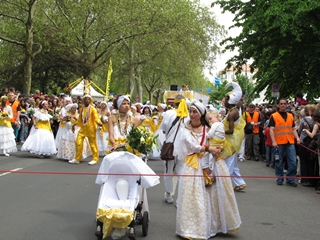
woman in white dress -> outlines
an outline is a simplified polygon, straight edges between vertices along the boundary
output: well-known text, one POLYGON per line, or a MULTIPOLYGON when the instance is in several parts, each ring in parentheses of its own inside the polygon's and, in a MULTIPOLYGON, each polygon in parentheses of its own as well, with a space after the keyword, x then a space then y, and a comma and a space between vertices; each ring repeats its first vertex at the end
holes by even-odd
POLYGON ((127 141, 126 135, 129 133, 133 126, 137 126, 138 124, 138 119, 135 117, 133 117, 130 111, 130 104, 131 106, 130 98, 126 95, 120 95, 114 102, 113 107, 114 105, 114 109, 112 115, 109 117, 112 118, 108 121, 109 135, 109 141, 111 145, 110 151, 116 150, 119 147, 123 146, 127 141))
POLYGON ((63 147, 62 143, 61 138, 68 130, 66 126, 67 121, 69 117, 68 114, 68 112, 66 108, 67 105, 72 103, 72 101, 71 97, 65 97, 64 100, 64 105, 59 112, 58 120, 60 121, 59 126, 55 139, 55 143, 56 149, 63 147))
POLYGON ((33 124, 30 134, 22 146, 20 151, 27 151, 38 155, 41 157, 56 154, 56 150, 53 133, 51 129, 50 120, 53 117, 47 113, 48 105, 48 101, 42 101, 40 104, 40 109, 34 114, 32 118, 33 124))
POLYGON ((103 101, 100 104, 100 109, 98 109, 98 113, 102 123, 103 123, 102 127, 99 127, 98 126, 96 135, 99 153, 100 156, 104 156, 106 155, 106 151, 108 151, 109 147, 109 136, 108 123, 108 119, 110 115, 110 112, 108 107, 107 102, 103 101))
POLYGON ((6 104, 8 98, 7 96, 3 96, 1 97, 0 118, 0 151, 4 156, 9 157, 9 153, 14 152, 18 151, 17 150, 14 132, 10 122, 10 120, 13 116, 12 112, 12 108, 8 105, 7 107, 6 104))
POLYGON ((183 162, 180 174, 184 176, 179 178, 176 225, 176 234, 187 239, 207 239, 211 237, 211 215, 214 209, 209 200, 209 192, 205 186, 205 182, 203 176, 202 162, 204 157, 208 157, 209 152, 215 155, 220 153, 221 150, 217 147, 213 146, 205 146, 207 143, 206 135, 207 129, 205 125, 205 118, 206 109, 204 105, 198 101, 193 101, 190 106, 189 113, 190 121, 188 125, 180 131, 175 142, 175 152, 178 156, 178 160, 183 162))

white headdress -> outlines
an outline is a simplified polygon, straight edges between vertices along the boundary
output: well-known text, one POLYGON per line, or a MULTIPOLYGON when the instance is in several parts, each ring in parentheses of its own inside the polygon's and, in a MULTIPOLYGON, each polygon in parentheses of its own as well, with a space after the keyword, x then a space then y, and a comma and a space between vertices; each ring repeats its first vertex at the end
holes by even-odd
POLYGON ((201 102, 197 100, 193 100, 190 105, 190 108, 193 108, 197 110, 200 116, 205 114, 206 112, 206 108, 201 102))
POLYGON ((117 102, 117 106, 119 109, 124 100, 127 100, 130 104, 130 99, 127 95, 123 95, 119 97, 118 97, 117 102))
POLYGON ((240 100, 242 96, 242 92, 241 88, 238 83, 232 82, 228 83, 225 87, 225 89, 226 89, 231 86, 234 88, 233 90, 226 94, 229 96, 229 100, 228 103, 231 104, 237 104, 240 100))
POLYGON ((70 104, 69 104, 65 107, 67 111, 68 111, 72 110, 70 109, 74 107, 78 108, 78 104, 76 103, 72 103, 70 104))
POLYGON ((64 98, 64 103, 66 103, 68 101, 72 102, 72 98, 68 96, 64 98))

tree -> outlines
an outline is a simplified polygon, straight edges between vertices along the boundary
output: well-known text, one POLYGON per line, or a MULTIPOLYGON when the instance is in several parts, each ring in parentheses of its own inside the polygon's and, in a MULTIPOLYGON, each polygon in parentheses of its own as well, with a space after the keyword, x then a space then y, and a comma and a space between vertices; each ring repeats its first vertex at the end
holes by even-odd
POLYGON ((253 63, 250 64, 253 69, 258 67, 258 71, 255 76, 257 83, 255 87, 255 92, 260 92, 267 87, 267 98, 271 100, 271 86, 274 82, 279 84, 281 97, 287 98, 292 97, 297 90, 304 92, 308 92, 308 98, 319 96, 318 77, 320 73, 319 65, 320 61, 320 2, 311 0, 290 0, 268 1, 263 0, 247 1, 233 0, 227 1, 221 0, 214 3, 220 5, 224 11, 229 11, 235 14, 233 27, 242 27, 242 31, 239 36, 232 38, 228 38, 221 42, 227 44, 226 49, 232 50, 239 49, 239 55, 232 57, 228 62, 228 66, 236 64, 240 69, 242 65, 246 64, 249 59, 253 59, 253 63))
POLYGON ((36 0, 23 1, 7 0, 2 0, 1 2, 0 19, 3 20, 1 25, 0 36, 0 40, 19 46, 23 48, 24 57, 24 61, 23 66, 24 66, 23 75, 24 83, 23 88, 23 92, 30 94, 31 85, 32 77, 32 68, 33 60, 38 53, 41 52, 42 46, 38 43, 34 43, 34 20, 35 16, 36 8, 38 1, 36 0))

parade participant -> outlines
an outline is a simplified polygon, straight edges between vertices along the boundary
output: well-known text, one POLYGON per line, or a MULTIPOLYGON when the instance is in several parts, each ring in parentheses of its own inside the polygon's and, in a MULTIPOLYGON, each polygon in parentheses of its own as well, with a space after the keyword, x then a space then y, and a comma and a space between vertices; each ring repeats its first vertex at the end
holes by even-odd
POLYGON ((177 139, 178 144, 176 144, 175 151, 177 154, 179 159, 182 163, 181 172, 184 176, 179 179, 177 206, 176 227, 176 234, 184 238, 191 239, 207 239, 211 237, 211 225, 210 218, 211 214, 214 210, 209 200, 209 196, 207 192, 203 178, 198 176, 203 174, 201 163, 204 156, 209 154, 209 152, 215 155, 220 154, 220 149, 217 147, 207 147, 203 146, 207 143, 206 134, 205 118, 206 108, 200 101, 195 100, 190 104, 189 114, 190 120, 187 125, 180 130, 177 139))
POLYGON ((206 183, 208 186, 212 185, 215 180, 214 169, 214 165, 217 159, 219 160, 223 158, 223 161, 227 155, 231 153, 230 148, 227 148, 227 143, 225 137, 225 133, 224 126, 220 119, 219 113, 210 111, 206 113, 205 119, 207 124, 210 128, 210 129, 207 134, 208 141, 209 145, 206 146, 214 146, 219 147, 224 154, 224 156, 219 155, 217 156, 210 155, 210 157, 206 158, 205 159, 202 163, 202 167, 205 173, 203 173, 207 176, 207 180, 206 183))
POLYGON ((58 120, 60 123, 59 122, 59 127, 56 136, 55 141, 56 149, 60 150, 58 149, 62 147, 63 147, 61 141, 61 136, 65 135, 68 130, 66 127, 66 124, 69 118, 66 108, 67 105, 72 103, 72 98, 70 97, 65 97, 64 100, 64 104, 60 111, 59 110, 58 120))
MULTIPOLYGON (((76 124, 78 120, 79 114, 77 110, 78 106, 76 103, 69 103, 65 108, 67 111, 68 116, 69 116, 66 123, 66 129, 67 129, 61 136, 61 142, 59 150, 58 148, 57 158, 67 160, 72 160, 76 155, 76 147, 75 143, 80 127, 76 126, 75 127, 74 131, 73 132, 72 126, 76 124)), ((82 156, 82 160, 92 154, 91 153, 91 152, 87 138, 85 138, 82 156)))
POLYGON ((242 177, 241 178, 240 170, 237 164, 238 156, 240 154, 241 146, 242 142, 244 138, 244 132, 245 120, 241 117, 242 113, 237 109, 237 104, 240 100, 242 96, 242 91, 239 85, 235 82, 231 82, 226 85, 226 89, 231 86, 235 89, 230 92, 224 97, 222 101, 223 105, 227 108, 228 112, 223 121, 224 123, 225 132, 226 136, 225 136, 227 141, 230 146, 232 153, 232 155, 225 159, 229 170, 230 176, 235 176, 231 178, 235 184, 235 190, 239 191, 243 190, 246 186, 246 184, 242 177))
POLYGON ((53 134, 51 129, 50 120, 53 117, 47 113, 48 105, 48 101, 42 101, 40 104, 40 109, 36 112, 34 114, 32 118, 33 126, 30 133, 28 137, 22 146, 20 151, 27 151, 38 155, 41 157, 52 155, 56 154, 56 149, 55 147, 53 134))
POLYGON ((293 187, 297 187, 295 181, 297 169, 296 163, 296 159, 295 138, 298 144, 300 144, 300 140, 297 132, 295 128, 295 123, 293 114, 286 111, 287 103, 286 99, 280 99, 279 104, 279 111, 272 114, 270 118, 269 124, 270 128, 270 136, 272 140, 272 145, 274 148, 278 148, 280 160, 276 162, 275 169, 275 174, 278 178, 277 181, 277 185, 282 185, 284 180, 283 165, 283 160, 285 153, 288 167, 286 175, 286 184, 293 187))
POLYGON ((12 91, 11 90, 8 94, 8 99, 6 103, 6 105, 8 105, 11 107, 12 111, 12 117, 10 120, 12 127, 13 128, 16 141, 17 141, 18 137, 20 121, 19 122, 20 117, 20 113, 21 109, 19 101, 16 100, 16 96, 14 92, 12 91))
POLYGON ((92 160, 87 164, 92 165, 96 165, 99 160, 99 154, 97 146, 97 142, 96 135, 97 125, 102 126, 102 124, 97 111, 92 104, 93 100, 91 96, 87 94, 83 98, 83 102, 84 106, 80 110, 79 118, 74 126, 73 124, 72 128, 75 132, 75 125, 76 125, 80 127, 76 140, 76 154, 75 158, 69 161, 69 163, 74 164, 78 164, 82 160, 82 156, 84 145, 85 138, 87 138, 89 142, 90 147, 92 154, 92 160))
POLYGON ((110 151, 113 151, 120 147, 124 145, 127 141, 126 135, 129 133, 133 126, 138 126, 138 119, 130 114, 131 102, 130 98, 126 95, 119 95, 118 98, 114 100, 114 104, 113 104, 115 112, 115 113, 111 115, 109 121, 108 120, 109 126, 109 139, 111 146, 110 151))
POLYGON ((144 105, 142 108, 142 113, 139 119, 139 126, 140 126, 144 127, 148 129, 153 133, 155 133, 156 130, 156 126, 151 116, 152 116, 152 114, 150 105, 144 105))
POLYGON ((98 113, 101 121, 103 125, 102 126, 102 127, 97 128, 97 137, 96 135, 99 153, 100 156, 105 156, 106 154, 106 152, 109 148, 108 144, 109 140, 108 120, 108 119, 110 116, 110 112, 108 108, 107 102, 103 101, 100 104, 100 109, 98 109, 98 113))
POLYGON ((205 145, 206 147, 215 146, 221 149, 221 153, 216 155, 210 154, 202 159, 202 166, 206 174, 210 177, 206 182, 207 186, 212 186, 207 189, 209 196, 210 206, 211 212, 211 220, 210 237, 214 236, 218 233, 226 233, 230 231, 234 232, 234 231, 238 230, 241 224, 241 220, 229 172, 228 168, 225 162, 226 157, 230 156, 232 152, 225 138, 225 132, 223 123, 220 121, 219 114, 215 112, 208 112, 206 115, 206 122, 210 125, 210 129, 207 134, 208 142, 209 145, 205 145), (221 176, 218 178, 210 179, 215 176, 221 176), (211 179, 213 183, 209 183, 211 179))
POLYGON ((165 104, 160 104, 159 102, 158 107, 158 112, 157 118, 156 122, 157 121, 156 125, 157 127, 157 131, 155 132, 155 136, 158 136, 157 140, 158 142, 159 149, 161 149, 164 141, 166 140, 166 136, 160 128, 162 121, 167 109, 167 105, 165 104))
MULTIPOLYGON (((165 135, 165 142, 172 142, 174 138, 176 131, 180 131, 187 123, 189 119, 188 116, 188 108, 185 97, 181 94, 175 95, 174 104, 174 109, 169 110, 164 114, 162 122, 159 128, 162 130, 165 135)), ((175 171, 178 172, 179 170, 179 166, 176 167, 177 163, 177 159, 170 161, 163 161, 164 167, 164 174, 163 178, 165 191, 164 196, 165 201, 170 204, 174 202, 173 197, 175 190, 175 186, 173 182, 173 175, 175 171)))
POLYGON ((15 139, 14 131, 10 122, 10 120, 13 116, 11 107, 9 105, 5 105, 9 97, 5 96, 5 95, 1 97, 0 118, 0 150, 4 156, 9 157, 9 153, 14 152, 18 151, 17 150, 15 139))

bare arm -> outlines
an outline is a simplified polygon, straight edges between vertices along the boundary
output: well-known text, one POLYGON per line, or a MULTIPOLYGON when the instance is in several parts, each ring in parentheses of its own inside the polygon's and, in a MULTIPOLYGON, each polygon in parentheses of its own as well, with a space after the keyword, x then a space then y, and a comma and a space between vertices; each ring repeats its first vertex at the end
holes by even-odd
POLYGON ((115 115, 111 115, 109 120, 108 123, 109 136, 109 140, 113 146, 115 145, 114 130, 115 115))
POLYGON ((238 118, 239 120, 239 113, 237 109, 233 109, 228 115, 227 119, 229 123, 229 129, 225 131, 225 134, 233 134, 234 130, 234 123, 238 118))
POLYGON ((275 140, 274 133, 274 128, 272 125, 270 128, 270 136, 272 141, 272 145, 273 147, 277 147, 277 144, 275 140))
POLYGON ((302 130, 310 137, 313 138, 316 134, 318 132, 319 128, 318 124, 315 124, 311 133, 309 130, 305 129, 302 130))

